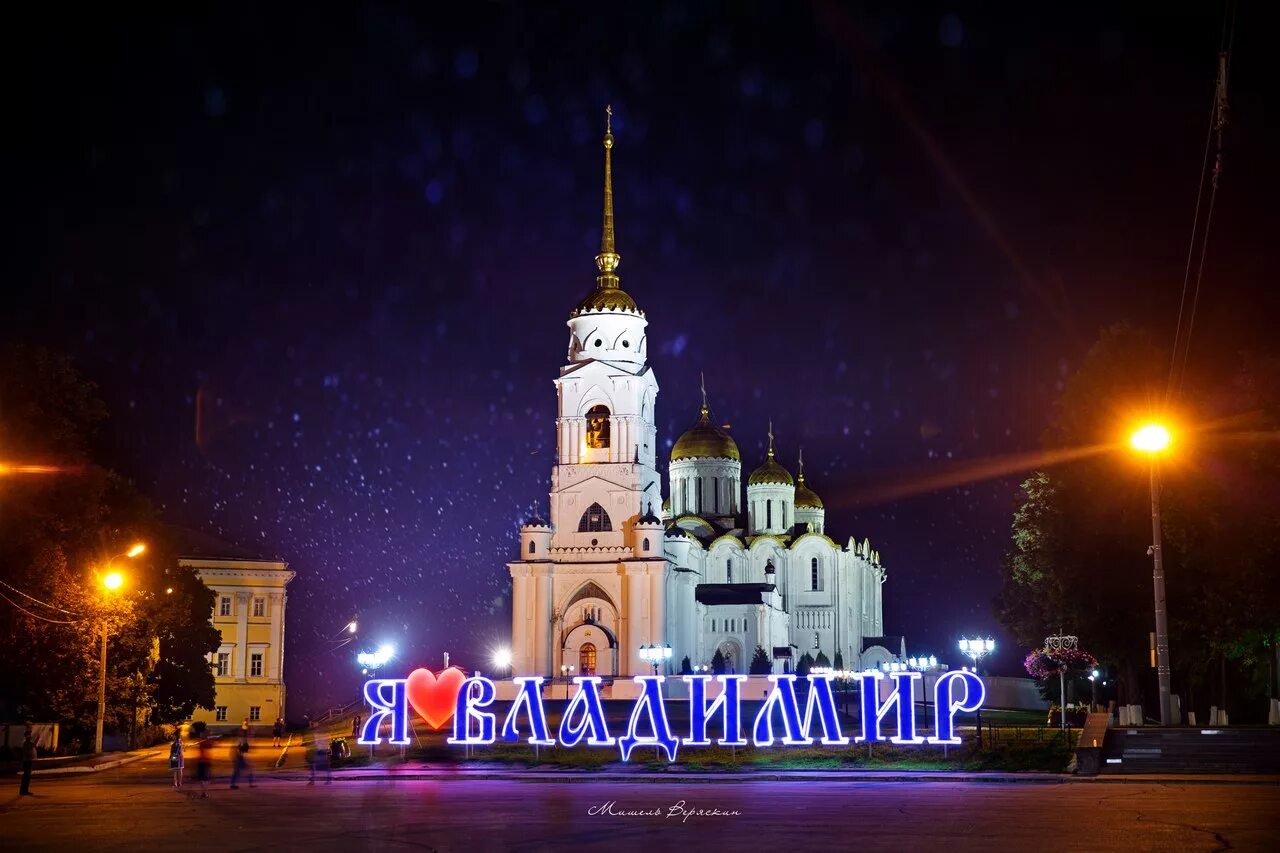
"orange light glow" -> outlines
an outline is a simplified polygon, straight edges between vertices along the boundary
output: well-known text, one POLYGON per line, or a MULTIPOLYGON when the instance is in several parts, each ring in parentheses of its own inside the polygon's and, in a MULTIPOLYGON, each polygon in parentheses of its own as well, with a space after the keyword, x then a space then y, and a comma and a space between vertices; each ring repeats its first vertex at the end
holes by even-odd
POLYGON ((19 464, 0 462, 0 476, 29 474, 55 474, 72 471, 58 466, 48 465, 19 464))
POLYGON ((1158 453, 1166 450, 1172 440, 1169 430, 1161 424, 1146 424, 1134 432, 1130 438, 1130 444, 1136 450, 1147 453, 1158 453))
POLYGON ((113 591, 119 589, 123 584, 123 576, 118 572, 111 572, 103 577, 102 582, 105 589, 113 591))
POLYGON ((145 544, 141 543, 137 543, 130 548, 125 555, 131 558, 138 556, 146 550, 145 544))

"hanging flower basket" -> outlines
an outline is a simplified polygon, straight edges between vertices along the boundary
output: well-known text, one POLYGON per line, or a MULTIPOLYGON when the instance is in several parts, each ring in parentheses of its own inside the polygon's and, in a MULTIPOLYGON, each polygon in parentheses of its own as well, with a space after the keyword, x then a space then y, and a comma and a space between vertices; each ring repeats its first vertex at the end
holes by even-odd
POLYGON ((1047 648, 1042 647, 1032 651, 1025 659, 1024 664, 1025 669, 1033 678, 1042 679, 1057 675, 1060 671, 1089 670, 1097 667, 1097 661, 1093 655, 1082 649, 1076 648, 1060 650, 1050 653, 1047 648))

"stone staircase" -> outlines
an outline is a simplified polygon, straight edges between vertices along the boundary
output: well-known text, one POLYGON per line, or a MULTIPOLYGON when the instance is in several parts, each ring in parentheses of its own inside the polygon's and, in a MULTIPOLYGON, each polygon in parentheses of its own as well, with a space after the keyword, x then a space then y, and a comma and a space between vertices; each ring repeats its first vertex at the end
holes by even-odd
POLYGON ((1105 774, 1184 773, 1226 774, 1239 773, 1280 774, 1280 727, 1223 727, 1219 728, 1161 727, 1114 728, 1107 732, 1102 751, 1101 773, 1105 774))

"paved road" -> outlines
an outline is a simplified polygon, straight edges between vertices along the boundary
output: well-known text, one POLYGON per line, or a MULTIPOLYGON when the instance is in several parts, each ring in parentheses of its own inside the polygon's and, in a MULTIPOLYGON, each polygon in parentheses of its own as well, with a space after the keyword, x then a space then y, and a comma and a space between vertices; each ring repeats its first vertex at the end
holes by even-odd
POLYGON ((1003 850, 1062 851, 1280 850, 1280 785, 1106 784, 816 783, 575 783, 479 781, 348 781, 314 787, 264 774, 256 789, 227 790, 225 774, 205 801, 192 796, 195 786, 173 792, 162 759, 154 758, 88 776, 37 779, 37 797, 18 799, 14 779, 0 798, 0 848, 7 850, 218 850, 448 850, 536 850, 572 845, 575 850, 661 850, 693 844, 714 852, 763 850, 1003 850), (683 801, 685 808, 740 813, 718 816, 668 816, 670 808, 683 801), (660 816, 620 814, 627 811, 658 812, 660 816), (613 814, 592 814, 611 802, 613 814))

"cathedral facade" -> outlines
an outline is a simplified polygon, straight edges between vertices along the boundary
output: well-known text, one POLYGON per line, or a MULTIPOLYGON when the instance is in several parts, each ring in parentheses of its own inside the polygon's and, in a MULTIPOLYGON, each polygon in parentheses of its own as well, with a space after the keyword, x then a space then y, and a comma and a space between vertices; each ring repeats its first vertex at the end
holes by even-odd
POLYGON ((805 652, 847 669, 873 667, 906 651, 901 637, 885 637, 882 618, 883 566, 867 540, 839 543, 826 531, 823 502, 806 481, 801 459, 795 477, 775 456, 771 427, 766 459, 747 476, 744 501, 741 452, 728 431, 713 422, 705 393, 695 423, 672 445, 665 502, 657 461, 656 405, 659 386, 647 359, 647 319, 632 297, 621 288, 614 234, 611 159, 614 139, 610 128, 605 135, 604 217, 595 288, 570 313, 568 357, 555 380, 558 412, 556 462, 551 472, 549 518, 533 517, 520 528, 520 557, 507 565, 512 579, 512 671, 515 675, 628 677, 653 671, 641 653, 642 646, 671 646, 672 656, 658 667, 667 674, 678 673, 686 656, 693 668, 711 664, 718 651, 727 671, 747 672, 757 648, 763 649, 773 672, 790 671, 805 652))

